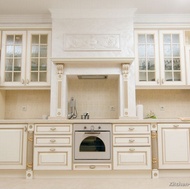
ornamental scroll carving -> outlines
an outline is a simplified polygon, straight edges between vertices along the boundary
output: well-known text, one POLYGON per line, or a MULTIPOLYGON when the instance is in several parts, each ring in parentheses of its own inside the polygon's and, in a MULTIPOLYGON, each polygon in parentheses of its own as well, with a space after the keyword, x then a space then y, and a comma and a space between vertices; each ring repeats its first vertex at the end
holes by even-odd
POLYGON ((122 64, 122 71, 123 79, 127 81, 128 77, 129 69, 129 64, 122 64))
POLYGON ((67 51, 89 51, 104 50, 109 51, 117 50, 121 50, 120 39, 120 35, 118 34, 66 34, 64 40, 64 50, 67 51))
POLYGON ((57 73, 58 75, 63 74, 64 70, 64 65, 62 64, 58 64, 56 65, 57 67, 57 73))

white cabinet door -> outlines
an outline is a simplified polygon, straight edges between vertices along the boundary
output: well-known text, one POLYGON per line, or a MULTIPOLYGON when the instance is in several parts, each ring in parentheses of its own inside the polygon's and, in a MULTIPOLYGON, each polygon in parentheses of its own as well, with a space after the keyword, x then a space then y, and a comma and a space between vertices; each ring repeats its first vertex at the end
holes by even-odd
POLYGON ((178 127, 170 125, 159 125, 158 128, 158 138, 159 164, 159 168, 162 169, 189 169, 190 167, 190 141, 189 139, 190 131, 189 127, 183 128, 183 124, 178 127))
POLYGON ((26 151, 27 141, 26 136, 27 138, 27 132, 25 131, 26 125, 0 125, 0 169, 25 169, 26 167, 26 151))
POLYGON ((114 155, 113 159, 114 163, 114 170, 150 170, 151 168, 151 152, 150 147, 116 147, 115 146, 113 155, 114 155))
POLYGON ((190 45, 189 45, 185 47, 185 51, 186 61, 186 72, 187 80, 187 84, 190 85, 190 45))

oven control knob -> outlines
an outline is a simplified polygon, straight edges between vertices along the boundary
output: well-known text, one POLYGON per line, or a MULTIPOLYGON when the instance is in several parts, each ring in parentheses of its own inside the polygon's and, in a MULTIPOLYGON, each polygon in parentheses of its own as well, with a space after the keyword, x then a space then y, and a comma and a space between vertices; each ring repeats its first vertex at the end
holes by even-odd
POLYGON ((99 126, 98 129, 101 129, 101 126, 99 126))
POLYGON ((86 125, 85 127, 84 125, 84 129, 87 129, 86 125))

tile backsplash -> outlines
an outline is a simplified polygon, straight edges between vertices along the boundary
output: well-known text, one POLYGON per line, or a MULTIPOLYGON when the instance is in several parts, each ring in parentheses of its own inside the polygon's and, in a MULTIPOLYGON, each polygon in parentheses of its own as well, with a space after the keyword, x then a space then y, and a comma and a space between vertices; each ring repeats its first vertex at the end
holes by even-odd
POLYGON ((99 79, 86 79, 80 80, 76 78, 69 78, 68 81, 68 102, 72 96, 76 99, 76 105, 78 114, 78 118, 81 118, 81 115, 86 112, 89 112, 90 116, 90 118, 118 118, 119 113, 118 115, 119 107, 118 108, 119 101, 118 86, 119 86, 118 82, 118 78, 104 79, 105 80, 99 79))
POLYGON ((144 116, 145 118, 148 112, 149 114, 149 111, 153 111, 156 115, 156 117, 161 119, 170 118, 189 117, 190 117, 190 90, 157 90, 153 89, 155 90, 137 90, 136 92, 136 96, 137 104, 143 104, 144 108, 144 116))

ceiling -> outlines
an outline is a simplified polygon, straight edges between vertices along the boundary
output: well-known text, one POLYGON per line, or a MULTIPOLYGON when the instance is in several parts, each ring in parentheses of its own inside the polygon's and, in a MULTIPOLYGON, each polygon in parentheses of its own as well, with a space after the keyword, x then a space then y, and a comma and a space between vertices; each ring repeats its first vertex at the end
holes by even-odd
POLYGON ((89 9, 93 8, 97 9, 104 8, 108 9, 119 8, 137 8, 136 14, 190 14, 190 0, 0 0, 0 14, 4 15, 7 14, 50 14, 49 9, 57 8, 62 9, 89 9))

